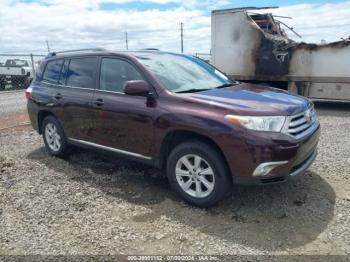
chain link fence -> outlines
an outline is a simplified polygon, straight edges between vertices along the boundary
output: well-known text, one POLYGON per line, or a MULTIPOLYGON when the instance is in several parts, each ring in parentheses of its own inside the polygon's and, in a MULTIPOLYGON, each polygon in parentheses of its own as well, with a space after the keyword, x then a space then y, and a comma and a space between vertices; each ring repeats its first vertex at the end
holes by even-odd
POLYGON ((12 90, 23 89, 27 88, 30 84, 35 74, 35 73, 41 62, 44 59, 45 55, 37 54, 0 54, 0 91, 7 91, 12 90))

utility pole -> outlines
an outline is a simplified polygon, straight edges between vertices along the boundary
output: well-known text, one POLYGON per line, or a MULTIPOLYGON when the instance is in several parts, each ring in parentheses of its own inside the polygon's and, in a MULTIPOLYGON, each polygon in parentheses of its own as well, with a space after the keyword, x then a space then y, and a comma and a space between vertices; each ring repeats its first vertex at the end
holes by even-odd
POLYGON ((126 46, 126 50, 128 50, 128 34, 129 33, 125 32, 125 40, 126 46))
POLYGON ((185 52, 184 51, 183 40, 183 22, 181 22, 180 25, 180 29, 181 43, 181 53, 185 52))
POLYGON ((50 48, 48 40, 46 40, 46 42, 48 53, 50 53, 50 48))

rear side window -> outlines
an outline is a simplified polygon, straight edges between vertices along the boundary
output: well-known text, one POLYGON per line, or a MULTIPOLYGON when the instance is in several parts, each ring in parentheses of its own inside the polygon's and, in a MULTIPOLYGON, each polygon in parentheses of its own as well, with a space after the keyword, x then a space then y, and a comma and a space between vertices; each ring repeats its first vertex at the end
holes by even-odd
POLYGON ((65 85, 66 81, 67 74, 68 70, 69 60, 65 60, 62 67, 60 78, 59 80, 59 84, 64 85, 65 85))
POLYGON ((41 61, 38 62, 38 67, 36 71, 35 69, 35 78, 40 81, 41 80, 43 79, 43 73, 45 69, 45 63, 41 61))
POLYGON ((79 58, 71 59, 68 68, 66 80, 66 85, 68 86, 84 88, 94 88, 94 82, 97 62, 97 58, 95 57, 87 57, 85 58, 79 58))
POLYGON ((129 63, 123 60, 111 58, 103 58, 101 63, 100 84, 100 89, 102 90, 118 92, 123 92, 123 87, 126 81, 135 80, 143 80, 143 79, 139 72, 129 63))
POLYGON ((49 61, 46 66, 43 76, 43 80, 53 83, 57 83, 59 79, 62 65, 63 63, 63 59, 58 59, 60 60, 49 61))

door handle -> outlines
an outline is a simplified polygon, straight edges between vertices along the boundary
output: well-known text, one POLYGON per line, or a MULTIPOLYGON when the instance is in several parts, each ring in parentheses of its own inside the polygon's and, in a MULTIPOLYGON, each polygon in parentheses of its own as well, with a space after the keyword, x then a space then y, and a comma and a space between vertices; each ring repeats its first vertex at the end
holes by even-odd
POLYGON ((96 99, 94 103, 94 104, 98 106, 102 106, 104 104, 103 99, 99 98, 100 99, 96 99))
POLYGON ((62 98, 62 95, 59 93, 58 93, 53 97, 58 100, 62 98))

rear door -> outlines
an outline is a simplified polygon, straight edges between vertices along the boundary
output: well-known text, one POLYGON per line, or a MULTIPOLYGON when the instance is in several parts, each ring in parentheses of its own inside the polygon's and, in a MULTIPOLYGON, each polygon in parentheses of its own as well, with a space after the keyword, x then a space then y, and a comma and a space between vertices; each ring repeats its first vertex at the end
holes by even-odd
POLYGON ((42 78, 40 82, 35 88, 35 99, 38 104, 43 106, 47 108, 47 110, 51 112, 61 121, 63 118, 61 105, 61 101, 56 98, 56 94, 62 93, 62 88, 59 84, 60 75, 61 71, 64 61, 61 57, 60 59, 49 60, 46 65, 43 72, 42 78))
POLYGON ((143 158, 151 158, 154 142, 153 117, 155 105, 155 100, 140 96, 128 96, 123 93, 123 87, 126 81, 135 80, 146 80, 138 69, 130 62, 122 58, 110 57, 102 57, 100 63, 99 86, 94 95, 93 101, 95 112, 92 116, 93 120, 89 141, 100 145, 118 150, 122 153, 143 158))
POLYGON ((87 140, 87 133, 90 127, 91 121, 91 109, 92 111, 91 103, 96 85, 97 60, 97 57, 91 56, 81 57, 66 59, 63 64, 59 85, 60 88, 54 95, 59 104, 61 109, 60 116, 67 137, 82 140, 87 140))

